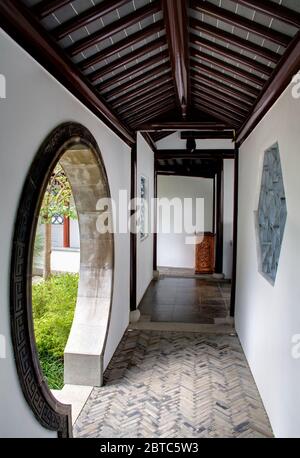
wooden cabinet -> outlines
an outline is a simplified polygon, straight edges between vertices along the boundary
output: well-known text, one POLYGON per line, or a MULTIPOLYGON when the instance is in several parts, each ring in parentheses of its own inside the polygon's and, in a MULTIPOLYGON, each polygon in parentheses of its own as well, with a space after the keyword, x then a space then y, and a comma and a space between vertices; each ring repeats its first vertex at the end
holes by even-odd
POLYGON ((195 261, 195 274, 211 274, 214 272, 215 256, 215 234, 208 232, 201 234, 197 234, 196 240, 195 261))

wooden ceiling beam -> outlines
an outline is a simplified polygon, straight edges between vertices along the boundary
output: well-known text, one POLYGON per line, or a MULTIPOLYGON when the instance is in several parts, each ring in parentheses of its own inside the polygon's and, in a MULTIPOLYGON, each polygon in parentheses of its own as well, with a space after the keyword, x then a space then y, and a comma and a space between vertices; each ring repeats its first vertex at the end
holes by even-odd
POLYGON ((159 117, 168 112, 174 109, 175 105, 176 106, 174 102, 172 103, 159 108, 156 112, 147 114, 146 113, 142 119, 136 120, 130 122, 130 127, 137 131, 137 130, 141 131, 139 127, 149 120, 155 120, 159 117))
POLYGON ((38 17, 40 19, 42 19, 47 16, 54 12, 58 9, 70 3, 70 0, 45 0, 47 1, 42 1, 40 2, 36 5, 31 8, 32 13, 38 17))
POLYGON ((221 29, 199 20, 192 18, 190 20, 190 27, 195 30, 205 33, 212 37, 220 40, 225 43, 229 43, 255 55, 257 55, 263 58, 276 64, 280 59, 281 55, 261 46, 256 44, 249 40, 244 39, 235 34, 227 32, 221 29))
POLYGON ((73 57, 92 46, 97 44, 102 41, 136 24, 146 18, 160 11, 161 6, 159 0, 154 0, 153 2, 142 7, 120 19, 108 25, 84 38, 79 40, 67 48, 66 50, 69 55, 73 57))
POLYGON ((222 131, 214 131, 216 132, 211 131, 195 132, 194 131, 188 132, 181 132, 181 138, 182 140, 193 139, 233 139, 234 137, 234 130, 226 130, 222 131))
POLYGON ((215 117, 221 121, 225 122, 227 126, 227 128, 232 128, 236 129, 240 126, 241 122, 233 119, 223 114, 217 109, 213 109, 206 106, 201 105, 196 102, 195 105, 198 109, 206 113, 215 117))
POLYGON ((186 131, 202 131, 213 130, 211 131, 219 130, 223 130, 228 128, 228 126, 222 122, 201 122, 179 121, 174 121, 170 122, 164 122, 158 123, 154 122, 146 124, 142 126, 141 131, 155 132, 172 131, 179 131, 177 130, 186 131))
POLYGON ((230 59, 236 62, 248 67, 250 69, 260 72, 268 77, 272 74, 273 68, 261 63, 254 59, 252 59, 238 52, 230 50, 228 47, 222 46, 213 41, 200 37, 195 34, 191 33, 190 38, 191 43, 197 46, 199 46, 213 52, 217 53, 222 56, 230 59))
POLYGON ((248 105, 240 101, 240 100, 228 95, 220 90, 221 91, 219 91, 212 87, 207 86, 202 83, 198 83, 197 81, 193 81, 192 89, 192 93, 195 89, 195 91, 199 91, 202 93, 209 94, 213 96, 213 97, 223 101, 227 103, 228 102, 232 105, 248 113, 251 109, 251 106, 248 105))
POLYGON ((186 0, 162 0, 164 18, 166 27, 168 46, 169 46, 170 58, 172 68, 175 87, 175 91, 183 120, 187 117, 189 101, 189 67, 188 44, 188 33, 187 4, 186 0))
POLYGON ((133 99, 132 102, 125 105, 120 109, 116 109, 119 115, 134 108, 149 102, 149 100, 153 100, 156 97, 166 93, 173 93, 174 96, 174 87, 170 83, 166 83, 165 85, 160 86, 157 90, 153 90, 145 96, 136 98, 133 99))
POLYGON ((246 94, 246 93, 241 91, 236 88, 233 88, 217 80, 200 73, 196 72, 191 72, 192 81, 196 82, 206 87, 215 89, 219 93, 224 93, 248 105, 252 106, 255 101, 255 98, 246 94))
MULTIPOLYGON (((197 149, 192 153, 187 153, 187 149, 173 150, 157 149, 155 156, 155 160, 181 159, 214 159, 231 158, 235 157, 235 147, 230 149, 197 149)), ((181 132, 181 138, 184 139, 193 138, 198 139, 199 132, 181 132), (192 134, 195 136, 189 136, 185 134, 192 134)))
POLYGON ((141 108, 139 108, 135 110, 130 111, 127 115, 123 117, 123 119, 130 123, 133 119, 135 120, 141 118, 145 115, 146 111, 146 115, 152 113, 153 111, 157 111, 159 102, 160 103, 166 103, 166 104, 172 101, 174 101, 174 94, 170 93, 169 93, 157 99, 152 100, 147 104, 146 104, 141 108))
POLYGON ((52 30, 53 37, 57 40, 59 40, 65 37, 69 34, 85 26, 86 26, 92 22, 101 18, 107 14, 122 6, 128 2, 128 0, 105 0, 97 5, 92 7, 80 14, 58 26, 52 30))
POLYGON ((193 96, 197 97, 202 100, 206 100, 208 102, 215 103, 213 104, 219 105, 220 108, 223 108, 231 110, 237 115, 238 115, 245 119, 245 117, 249 114, 249 110, 242 110, 234 105, 234 104, 230 103, 230 101, 221 99, 221 98, 216 95, 213 96, 211 93, 207 94, 209 93, 203 91, 199 91, 194 89, 192 93, 194 95, 193 96))
MULTIPOLYGON (((125 80, 133 76, 142 71, 146 70, 154 65, 160 64, 163 61, 169 58, 169 54, 167 50, 156 54, 152 57, 146 59, 139 63, 127 68, 113 76, 107 79, 102 83, 96 85, 97 90, 104 91, 111 88, 115 84, 120 83, 125 80)), ((142 77, 142 75, 139 76, 142 77)))
POLYGON ((240 76, 240 77, 252 82, 262 88, 266 82, 266 79, 264 79, 237 66, 229 63, 224 60, 218 58, 206 53, 199 51, 194 48, 190 48, 190 53, 191 57, 195 58, 213 65, 221 69, 231 73, 231 74, 240 76))
POLYGON ((268 0, 234 0, 239 4, 255 10, 270 17, 289 24, 290 25, 295 27, 300 28, 300 15, 299 13, 284 6, 268 0))
POLYGON ((88 78, 93 82, 100 78, 101 78, 110 73, 120 68, 129 64, 135 60, 144 56, 166 45, 166 41, 164 37, 153 40, 152 42, 140 47, 132 52, 130 52, 124 56, 104 66, 99 69, 92 72, 88 74, 88 78))
POLYGON ((242 115, 238 113, 237 112, 225 107, 224 104, 220 105, 221 104, 217 101, 209 100, 204 100, 195 94, 194 95, 194 99, 199 107, 199 105, 201 106, 210 108, 226 116, 230 119, 236 120, 237 122, 242 123, 246 116, 247 115, 242 115))
POLYGON ((239 145, 246 139, 276 101, 291 82, 293 78, 300 70, 300 30, 292 42, 264 89, 260 96, 257 100, 248 118, 238 132, 237 137, 237 141, 239 145))
POLYGON ((121 138, 131 146, 136 142, 133 134, 129 128, 120 120, 116 114, 104 101, 84 77, 72 61, 67 57, 63 51, 49 36, 25 5, 16 0, 11 0, 8 2, 0 1, 0 9, 1 25, 5 31, 25 49, 35 59, 68 90, 121 138))
POLYGON ((228 83, 229 84, 242 90, 247 94, 253 95, 255 98, 259 95, 260 91, 245 82, 242 81, 214 68, 209 67, 206 65, 201 64, 196 61, 193 61, 193 67, 199 70, 200 74, 202 73, 210 75, 228 83))
POLYGON ((122 95, 126 90, 126 94, 129 89, 130 89, 142 83, 151 78, 161 76, 165 76, 167 72, 170 72, 170 66, 165 63, 162 64, 155 67, 155 68, 143 73, 143 74, 131 79, 130 81, 124 83, 105 93, 105 97, 109 102, 112 97, 120 94, 122 95))
POLYGON ((252 20, 246 18, 240 15, 215 5, 206 1, 200 0, 191 0, 191 8, 198 12, 206 14, 215 19, 219 20, 228 24, 239 28, 276 44, 285 47, 287 47, 291 41, 291 39, 288 35, 279 32, 268 27, 262 25, 252 20))
POLYGON ((163 88, 167 85, 173 87, 171 75, 166 75, 166 77, 158 78, 155 79, 138 87, 139 88, 133 89, 133 88, 125 94, 120 96, 112 101, 112 105, 115 110, 133 101, 136 101, 136 98, 140 96, 142 97, 144 96, 148 97, 151 96, 151 92, 159 88, 159 87, 163 88))
POLYGON ((144 29, 132 34, 95 54, 90 57, 83 60, 78 64, 79 68, 83 71, 88 69, 93 66, 109 58, 114 55, 119 53, 143 41, 143 40, 163 31, 164 27, 164 22, 161 20, 156 23, 144 28, 144 29))

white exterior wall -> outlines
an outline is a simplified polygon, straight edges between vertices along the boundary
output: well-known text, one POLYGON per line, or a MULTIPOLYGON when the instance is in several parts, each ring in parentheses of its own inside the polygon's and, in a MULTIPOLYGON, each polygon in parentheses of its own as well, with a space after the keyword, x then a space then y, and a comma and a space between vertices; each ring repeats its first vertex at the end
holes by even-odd
POLYGON ((293 99, 290 86, 284 93, 240 148, 238 240, 236 326, 241 342, 271 422, 276 437, 300 437, 300 346, 296 347, 296 341, 300 342, 300 308, 299 303, 300 293, 299 270, 300 238, 300 182, 299 178, 300 162, 300 99, 293 99), (258 272, 258 264, 254 213, 258 207, 264 151, 278 141, 279 146, 288 213, 276 280, 274 287, 258 272))
MULTIPOLYGON (((6 343, 6 359, 0 359, 0 436, 54 437, 55 434, 43 429, 34 418, 23 397, 16 372, 10 334, 9 299, 9 281, 11 245, 16 213, 22 188, 31 163, 41 144, 49 133, 61 123, 69 121, 79 122, 91 131, 99 145, 107 172, 112 196, 118 201, 118 192, 120 188, 130 191, 130 148, 99 120, 10 38, 0 29, 1 72, 6 77, 7 89, 7 98, 0 100, 1 131, 0 140, 0 205, 1 209, 0 232, 1 245, 0 250, 0 334, 6 343)), ((115 267, 114 290, 111 320, 104 360, 105 366, 109 362, 128 324, 129 316, 129 288, 130 234, 116 235, 115 237, 115 267)))

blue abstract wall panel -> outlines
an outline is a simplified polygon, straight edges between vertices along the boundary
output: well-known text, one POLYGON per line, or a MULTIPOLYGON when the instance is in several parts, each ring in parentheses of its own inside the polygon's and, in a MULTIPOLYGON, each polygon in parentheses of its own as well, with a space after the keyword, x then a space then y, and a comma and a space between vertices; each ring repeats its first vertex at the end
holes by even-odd
POLYGON ((284 186, 278 142, 265 152, 261 184, 259 203, 257 215, 258 221, 257 220, 260 266, 260 272, 273 284, 275 283, 281 248, 283 237, 287 216, 287 210, 284 186))

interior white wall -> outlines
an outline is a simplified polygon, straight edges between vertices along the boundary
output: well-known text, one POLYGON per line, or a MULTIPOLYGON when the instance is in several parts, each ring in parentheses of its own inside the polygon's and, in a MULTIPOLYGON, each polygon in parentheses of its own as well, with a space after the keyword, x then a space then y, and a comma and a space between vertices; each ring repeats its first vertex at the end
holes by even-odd
MULTIPOLYGON (((58 125, 67 121, 79 122, 89 129, 94 136, 102 153, 113 198, 118 202, 118 189, 125 189, 130 193, 130 148, 100 121, 9 37, 0 29, 1 72, 6 77, 7 89, 7 98, 0 100, 1 133, 0 138, 0 206, 1 210, 0 229, 1 250, 0 255, 0 333, 6 341, 6 359, 0 359, 0 435, 6 437, 10 436, 55 437, 55 434, 42 428, 33 416, 23 397, 16 372, 10 334, 9 301, 9 282, 11 243, 18 203, 27 172, 38 149, 48 134, 58 125)), ((113 301, 110 326, 103 364, 107 365, 121 338, 128 324, 129 316, 129 286, 130 240, 129 234, 115 234, 115 268, 113 301)))
MULTIPOLYGON (((153 234, 149 230, 149 235, 141 241, 140 234, 137 235, 137 303, 138 305, 153 278, 153 234)), ((152 150, 141 134, 138 132, 137 141, 137 181, 138 185, 137 190, 137 197, 141 198, 140 185, 141 176, 147 177, 148 187, 149 205, 154 196, 154 154, 152 150)), ((149 206, 149 218, 151 215, 151 206, 149 206)))
POLYGON ((292 98, 292 86, 289 86, 276 103, 240 148, 238 239, 236 315, 236 328, 271 422, 276 437, 300 437, 300 360, 292 357, 293 346, 292 341, 294 335, 300 335, 300 309, 299 305, 300 289, 299 275, 300 231, 300 214, 299 207, 300 185, 299 175, 300 163, 300 132, 299 128, 300 110, 300 99, 292 98), (274 287, 259 274, 258 267, 254 213, 258 206, 264 151, 278 141, 279 145, 288 212, 277 276, 274 287))
MULTIPOLYGON (((156 143, 158 149, 186 149, 186 140, 181 140, 181 132, 177 131, 161 140, 156 143)), ((197 149, 233 149, 234 147, 232 140, 228 139, 205 139, 201 140, 197 139, 196 144, 197 149)))
MULTIPOLYGON (((195 231, 200 232, 203 230, 212 232, 213 206, 213 179, 178 176, 168 176, 158 175, 158 181, 157 192, 158 198, 167 198, 172 199, 176 197, 181 199, 186 198, 194 198, 193 211, 195 216, 195 198, 204 198, 204 222, 195 231)), ((191 244, 186 244, 186 236, 192 235, 185 232, 178 234, 174 233, 166 234, 161 231, 161 225, 158 221, 157 247, 157 260, 158 266, 176 267, 183 268, 195 268, 195 245, 191 244)), ((163 223, 164 218, 168 215, 158 212, 158 220, 163 223)))
POLYGON ((223 222, 223 272, 226 279, 231 279, 232 275, 233 246, 233 224, 234 202, 234 159, 227 159, 223 161, 224 185, 224 199, 223 222))

